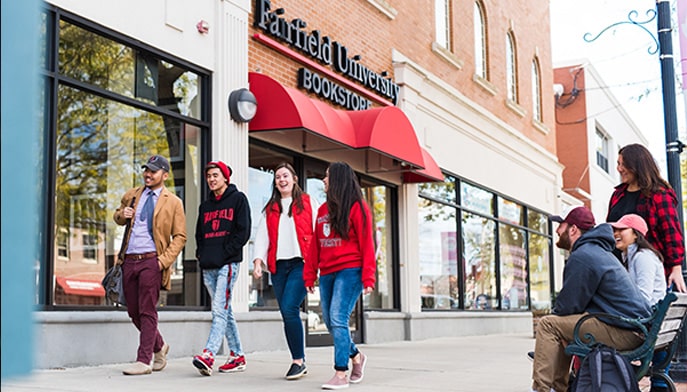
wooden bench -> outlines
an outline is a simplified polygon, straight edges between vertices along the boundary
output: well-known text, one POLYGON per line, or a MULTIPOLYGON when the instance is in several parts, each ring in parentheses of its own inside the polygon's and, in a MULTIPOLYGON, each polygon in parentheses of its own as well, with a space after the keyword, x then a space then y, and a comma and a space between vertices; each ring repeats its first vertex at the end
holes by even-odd
POLYGON ((586 315, 578 321, 574 329, 574 340, 564 349, 568 355, 575 355, 583 359, 597 342, 592 334, 587 333, 580 337, 580 327, 587 320, 593 318, 603 318, 619 320, 635 328, 645 336, 645 342, 636 349, 619 352, 633 364, 637 381, 646 376, 652 376, 665 380, 671 392, 676 392, 676 388, 672 379, 665 374, 665 370, 677 350, 677 343, 687 317, 687 294, 670 292, 663 299, 653 306, 653 313, 649 318, 641 319, 629 319, 603 313, 597 313, 586 315), (667 351, 666 359, 658 363, 652 363, 654 352, 667 351))

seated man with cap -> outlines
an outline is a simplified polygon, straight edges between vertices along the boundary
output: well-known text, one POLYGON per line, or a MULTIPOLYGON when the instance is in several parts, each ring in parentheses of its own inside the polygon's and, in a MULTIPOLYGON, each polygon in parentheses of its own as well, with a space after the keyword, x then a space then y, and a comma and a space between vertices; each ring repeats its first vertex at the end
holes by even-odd
MULTIPOLYGON (((641 317, 648 317, 651 313, 650 305, 631 280, 628 273, 612 252, 615 247, 615 241, 612 228, 608 223, 595 226, 593 214, 585 207, 575 207, 564 217, 551 215, 550 220, 560 223, 555 233, 560 237, 556 246, 570 252, 563 271, 563 285, 557 297, 551 314, 542 318, 537 327, 533 371, 533 382, 532 389, 539 392, 566 391, 571 361, 571 357, 565 353, 564 345, 573 339, 573 330, 578 320, 588 313, 607 313, 633 319, 641 317)), ((643 339, 626 325, 594 318, 584 323, 580 334, 590 333, 601 343, 620 350, 626 350, 639 346, 643 339)))

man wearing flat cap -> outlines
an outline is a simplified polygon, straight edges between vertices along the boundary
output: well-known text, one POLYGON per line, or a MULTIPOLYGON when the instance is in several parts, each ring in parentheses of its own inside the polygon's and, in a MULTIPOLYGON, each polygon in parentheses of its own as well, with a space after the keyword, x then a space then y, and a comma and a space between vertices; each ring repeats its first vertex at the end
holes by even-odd
MULTIPOLYGON (((556 245, 560 248, 571 252, 563 270, 563 285, 556 299, 552 314, 542 318, 537 327, 533 371, 533 381, 532 390, 540 392, 566 392, 571 359, 564 351, 564 345, 573 340, 573 330, 578 320, 588 313, 607 313, 632 319, 651 316, 650 304, 641 294, 625 269, 612 252, 615 247, 615 241, 612 228, 607 224, 595 225, 593 214, 585 207, 576 207, 563 218, 559 216, 550 216, 551 220, 559 223, 556 233, 560 237, 556 245)), ((615 324, 607 319, 592 318, 584 323, 579 334, 590 333, 601 343, 619 350, 631 349, 641 345, 642 339, 633 330, 627 329, 627 325, 615 324)))
POLYGON ((123 369, 124 375, 142 375, 161 370, 166 366, 169 346, 163 339, 158 329, 158 320, 157 305, 161 289, 169 290, 171 286, 171 267, 184 247, 186 240, 186 223, 182 200, 164 187, 164 181, 168 178, 170 168, 168 160, 160 155, 152 155, 143 166, 144 185, 128 190, 121 199, 121 204, 114 214, 114 221, 119 225, 131 225, 122 247, 125 251, 118 258, 117 263, 122 265, 124 291, 128 314, 140 335, 136 362, 123 369))

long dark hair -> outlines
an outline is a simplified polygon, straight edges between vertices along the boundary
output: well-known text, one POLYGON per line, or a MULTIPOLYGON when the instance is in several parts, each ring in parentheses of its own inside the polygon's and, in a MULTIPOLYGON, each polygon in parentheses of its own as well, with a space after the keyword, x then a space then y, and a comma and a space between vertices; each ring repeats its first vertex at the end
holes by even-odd
POLYGON ((329 218, 333 231, 344 239, 348 240, 349 226, 349 220, 351 208, 355 203, 359 203, 363 216, 364 227, 366 227, 367 218, 364 207, 364 201, 361 188, 357 178, 353 170, 347 163, 341 162, 335 162, 330 164, 327 170, 329 179, 327 193, 327 203, 329 214, 329 218))
POLYGON ((635 174, 636 179, 641 192, 646 196, 650 196, 652 194, 663 190, 672 188, 668 182, 661 177, 658 167, 653 157, 647 148, 639 144, 631 144, 620 148, 619 153, 623 159, 623 166, 628 170, 635 174))
POLYGON ((659 259, 663 264, 663 258, 662 254, 649 243, 645 236, 636 229, 632 229, 636 237, 636 241, 635 241, 637 245, 638 251, 642 249, 647 249, 654 253, 659 259))
POLYGON ((291 164, 287 162, 281 162, 274 170, 274 174, 272 184, 272 194, 262 211, 265 212, 273 206, 271 205, 276 205, 280 214, 283 213, 281 199, 281 194, 275 184, 277 171, 282 168, 286 168, 290 172, 294 179, 294 184, 292 192, 292 201, 287 214, 291 217, 294 204, 299 213, 303 211, 303 205, 302 196, 304 192, 297 182, 298 180, 295 170, 291 164))

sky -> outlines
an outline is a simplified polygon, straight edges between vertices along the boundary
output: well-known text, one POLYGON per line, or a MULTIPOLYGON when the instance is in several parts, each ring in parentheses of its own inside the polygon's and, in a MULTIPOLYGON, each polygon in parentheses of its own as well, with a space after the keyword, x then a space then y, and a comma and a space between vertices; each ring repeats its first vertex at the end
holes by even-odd
MULTIPOLYGON (((617 22, 629 21, 628 14, 635 9, 637 15, 632 19, 639 22, 648 20, 647 10, 656 10, 656 0, 550 0, 553 66, 571 60, 588 59, 601 76, 603 81, 649 141, 649 147, 666 177, 665 130, 663 116, 663 105, 659 53, 649 54, 648 49, 657 50, 656 44, 649 34, 638 26, 623 24, 608 30, 592 42, 586 42, 583 38, 587 32, 593 37, 609 26, 617 22)), ((680 140, 685 141, 685 102, 680 83, 676 84, 678 128, 680 140)), ((656 18, 643 25, 657 38, 657 22, 656 18)), ((679 59, 679 36, 673 34, 673 49, 675 57, 679 59)), ((677 30, 677 15, 673 15, 673 27, 677 30)), ((681 73, 679 65, 675 64, 675 73, 681 73)))

